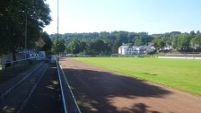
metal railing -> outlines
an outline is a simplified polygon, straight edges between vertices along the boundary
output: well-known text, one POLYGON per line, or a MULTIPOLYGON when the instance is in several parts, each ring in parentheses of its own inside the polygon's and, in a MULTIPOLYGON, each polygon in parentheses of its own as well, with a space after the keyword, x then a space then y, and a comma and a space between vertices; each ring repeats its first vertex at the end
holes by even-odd
POLYGON ((0 63, 0 83, 4 82, 11 78, 16 76, 21 73, 26 71, 27 70, 31 67, 39 63, 40 61, 41 63, 41 60, 37 60, 34 58, 28 58, 30 59, 25 59, 13 61, 7 61, 4 63, 0 63))
POLYGON ((56 62, 57 66, 58 73, 59 79, 60 95, 61 95, 60 98, 61 96, 62 112, 64 113, 81 113, 81 111, 77 103, 73 93, 72 92, 72 91, 69 85, 66 77, 58 62, 56 62))

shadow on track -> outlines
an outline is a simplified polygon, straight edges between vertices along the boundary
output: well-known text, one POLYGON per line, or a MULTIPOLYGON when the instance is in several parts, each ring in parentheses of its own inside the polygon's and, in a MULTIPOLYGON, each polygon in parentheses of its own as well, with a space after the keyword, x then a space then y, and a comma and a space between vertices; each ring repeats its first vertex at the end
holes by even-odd
MULTIPOLYGON (((140 97, 146 98, 151 97, 162 98, 166 95, 171 94, 171 92, 163 89, 160 87, 146 83, 146 81, 136 79, 132 77, 111 73, 113 72, 96 71, 88 69, 85 69, 70 67, 69 68, 65 68, 63 69, 69 81, 72 86, 82 105, 86 110, 87 113, 161 113, 158 111, 152 110, 148 110, 149 106, 142 102, 135 102, 136 99, 140 97), (125 107, 121 108, 123 106, 121 105, 126 106, 127 104, 132 107, 125 107), (119 109, 120 106, 121 109, 119 109), (120 102, 122 103, 117 103, 120 102)), ((79 67, 81 66, 76 66, 79 67)))

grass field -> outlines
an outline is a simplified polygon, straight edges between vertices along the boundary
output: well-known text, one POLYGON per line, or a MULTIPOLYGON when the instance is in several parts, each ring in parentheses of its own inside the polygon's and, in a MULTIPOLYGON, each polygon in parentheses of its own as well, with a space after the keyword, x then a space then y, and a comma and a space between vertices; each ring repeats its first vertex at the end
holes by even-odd
POLYGON ((201 96, 201 60, 196 60, 176 59, 167 59, 147 58, 72 58, 74 59, 83 62, 101 67, 117 72, 131 76, 141 79, 164 85, 170 87, 195 94, 201 96))

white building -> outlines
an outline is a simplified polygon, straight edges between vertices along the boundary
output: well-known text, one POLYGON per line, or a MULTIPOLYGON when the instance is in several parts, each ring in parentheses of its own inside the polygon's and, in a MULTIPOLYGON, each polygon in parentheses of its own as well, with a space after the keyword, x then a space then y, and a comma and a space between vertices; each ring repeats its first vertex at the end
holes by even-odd
POLYGON ((120 46, 118 49, 118 54, 126 55, 131 54, 145 54, 153 52, 155 49, 154 47, 150 46, 120 46))
POLYGON ((132 46, 120 46, 118 49, 118 53, 123 55, 132 54, 138 54, 138 51, 136 47, 132 46))

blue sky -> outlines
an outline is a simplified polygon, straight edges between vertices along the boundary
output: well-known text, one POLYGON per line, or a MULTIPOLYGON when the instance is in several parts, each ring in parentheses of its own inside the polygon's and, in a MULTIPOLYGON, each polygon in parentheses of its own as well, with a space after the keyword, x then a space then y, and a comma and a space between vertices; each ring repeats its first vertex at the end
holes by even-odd
MULTIPOLYGON (((148 32, 149 34, 170 32, 173 31, 189 32, 193 30, 196 32, 197 30, 201 30, 201 0, 59 0, 59 33, 72 33, 79 32, 77 33, 84 32, 96 32, 107 31, 109 32, 117 30, 117 31, 121 30, 133 32, 148 32)), ((53 20, 50 25, 46 26, 44 30, 51 34, 57 33, 57 0, 46 0, 46 3, 49 4, 51 11, 51 15, 53 20)))

